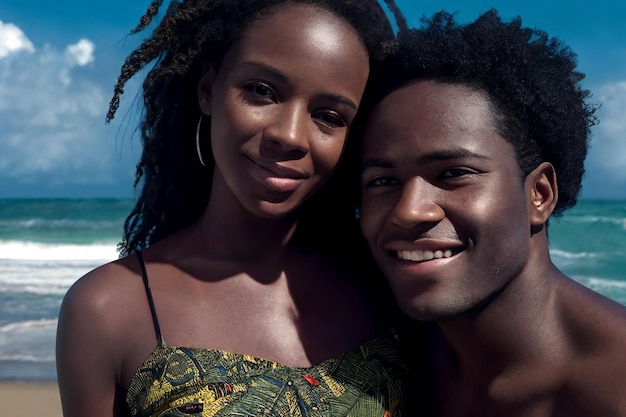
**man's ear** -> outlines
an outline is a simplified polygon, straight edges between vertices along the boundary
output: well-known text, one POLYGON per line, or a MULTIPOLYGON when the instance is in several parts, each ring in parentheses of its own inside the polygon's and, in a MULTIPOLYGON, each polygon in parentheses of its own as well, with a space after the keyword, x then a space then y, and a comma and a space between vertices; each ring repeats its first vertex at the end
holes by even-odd
POLYGON ((213 65, 209 65, 207 69, 199 82, 197 90, 199 107, 204 115, 211 116, 212 114, 212 95, 211 88, 216 76, 216 72, 213 65))
POLYGON ((532 226, 542 226, 547 222, 557 203, 558 199, 558 189, 556 172, 552 164, 547 162, 543 162, 528 175, 525 182, 528 195, 528 207, 529 219, 532 226))

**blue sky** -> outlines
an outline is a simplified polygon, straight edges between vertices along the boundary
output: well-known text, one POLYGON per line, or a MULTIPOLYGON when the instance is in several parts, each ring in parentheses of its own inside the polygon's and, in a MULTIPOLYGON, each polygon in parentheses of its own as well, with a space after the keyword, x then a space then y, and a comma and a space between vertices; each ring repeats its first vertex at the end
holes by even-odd
MULTIPOLYGON (((147 0, 74 1, 4 0, 0 4, 0 198, 13 197, 132 197, 133 170, 141 148, 136 130, 138 79, 128 86, 116 119, 109 125, 103 124, 109 100, 121 63, 138 40, 127 35, 149 4, 147 0)), ((520 15, 524 25, 542 29, 566 42, 578 54, 580 70, 588 75, 582 85, 592 91, 594 100, 602 105, 599 112, 600 124, 593 129, 592 147, 587 162, 587 172, 583 184, 582 198, 626 199, 626 32, 623 21, 626 5, 622 0, 597 0, 593 2, 574 0, 397 0, 411 24, 417 24, 420 17, 444 9, 456 13, 460 21, 467 22, 494 6, 505 19, 520 15)))

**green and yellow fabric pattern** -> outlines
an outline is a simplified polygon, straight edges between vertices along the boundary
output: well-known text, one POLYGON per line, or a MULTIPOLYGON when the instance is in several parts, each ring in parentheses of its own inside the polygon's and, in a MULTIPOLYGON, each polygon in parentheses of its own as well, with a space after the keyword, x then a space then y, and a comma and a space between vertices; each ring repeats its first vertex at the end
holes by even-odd
POLYGON ((390 330, 386 334, 340 356, 307 368, 290 367, 274 362, 241 354, 216 350, 174 347, 163 344, 156 348, 133 377, 127 395, 127 402, 133 416, 150 417, 182 417, 186 416, 207 417, 245 416, 304 417, 400 417, 402 404, 402 380, 407 373, 395 331, 390 330))

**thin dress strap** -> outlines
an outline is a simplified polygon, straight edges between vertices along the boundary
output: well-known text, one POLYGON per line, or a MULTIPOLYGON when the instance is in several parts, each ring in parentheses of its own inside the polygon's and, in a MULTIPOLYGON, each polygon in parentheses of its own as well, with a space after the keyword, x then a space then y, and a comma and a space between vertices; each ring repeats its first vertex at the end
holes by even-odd
POLYGON ((158 344, 161 346, 164 344, 158 319, 153 298, 149 283, 148 277, 143 257, 141 251, 137 251, 136 254, 141 268, 144 285, 149 304, 154 325, 158 344))

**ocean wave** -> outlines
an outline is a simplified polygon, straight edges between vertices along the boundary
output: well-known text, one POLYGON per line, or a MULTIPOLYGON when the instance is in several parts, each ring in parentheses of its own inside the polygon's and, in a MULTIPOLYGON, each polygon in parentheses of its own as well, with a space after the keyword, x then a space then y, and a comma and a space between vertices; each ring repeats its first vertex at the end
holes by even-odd
POLYGON ((124 223, 117 219, 113 220, 70 219, 57 219, 35 218, 24 218, 22 219, 0 219, 0 229, 15 229, 19 230, 28 229, 36 229, 41 231, 68 230, 98 230, 113 231, 121 233, 121 225, 124 223))
POLYGON ((16 260, 0 261, 0 293, 11 293, 14 300, 22 299, 20 294, 63 295, 77 279, 100 265, 100 261, 82 261, 76 262, 54 261, 22 261, 16 260))
POLYGON ((32 363, 42 364, 48 362, 54 361, 55 351, 55 343, 57 323, 57 319, 40 319, 36 320, 27 320, 10 322, 0 327, 0 368, 3 368, 0 373, 5 372, 11 363, 17 364, 32 363))
MULTIPOLYGON (((63 296, 68 290, 73 282, 77 280, 75 276, 66 286, 49 286, 45 287, 39 286, 20 286, 22 287, 14 286, 0 285, 0 294, 10 294, 14 295, 25 294, 29 294, 45 296, 63 296)), ((83 275, 79 275, 79 277, 83 275)))
POLYGON ((591 277, 575 276, 574 279, 586 285, 591 287, 622 291, 626 294, 626 281, 618 281, 614 280, 595 277, 591 277))
MULTIPOLYGON (((40 295, 45 296, 62 296, 76 280, 103 264, 108 263, 110 259, 100 259, 104 256, 86 256, 90 259, 72 259, 68 260, 48 259, 0 259, 0 295, 6 294, 15 302, 22 300, 27 303, 32 303, 32 296, 40 295)), ((39 256, 43 258, 48 258, 51 256, 39 256)))
POLYGON ((4 354, 0 352, 0 361, 9 361, 23 363, 23 362, 36 363, 41 363, 54 362, 55 360, 55 355, 45 356, 39 356, 24 354, 4 354))
POLYGON ((30 329, 51 328, 56 328, 57 324, 57 319, 42 319, 40 320, 36 320, 26 321, 11 323, 1 326, 0 327, 0 333, 16 332, 30 329))
POLYGON ((551 249, 550 254, 555 257, 558 257, 568 259, 583 259, 587 258, 590 259, 597 258, 601 255, 596 252, 581 252, 575 253, 557 249, 551 249))
POLYGON ((626 218, 620 216, 616 217, 608 216, 602 216, 587 215, 583 216, 572 216, 555 219, 555 223, 561 222, 563 223, 568 222, 574 224, 588 224, 592 225, 597 224, 605 224, 614 225, 619 227, 624 230, 626 230, 626 218))
POLYGON ((572 278, 585 286, 618 302, 626 306, 626 281, 620 281, 595 277, 583 276, 573 276, 572 278))
POLYGON ((51 244, 26 241, 10 240, 0 241, 0 259, 31 260, 92 260, 105 262, 114 260, 118 258, 118 254, 116 244, 110 243, 84 244, 86 245, 72 244, 51 244))

